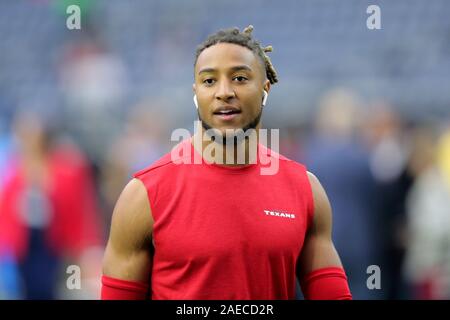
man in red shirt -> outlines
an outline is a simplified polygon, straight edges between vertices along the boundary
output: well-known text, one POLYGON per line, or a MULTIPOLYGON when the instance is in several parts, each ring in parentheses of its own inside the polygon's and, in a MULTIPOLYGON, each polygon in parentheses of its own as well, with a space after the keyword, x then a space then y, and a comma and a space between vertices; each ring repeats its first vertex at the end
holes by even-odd
MULTIPOLYGON (((94 180, 88 161, 80 149, 75 145, 62 140, 58 140, 51 124, 32 112, 19 111, 14 119, 13 128, 17 149, 10 155, 7 168, 8 176, 0 193, 0 260, 9 259, 17 265, 17 280, 20 285, 19 297, 26 299, 53 299, 62 297, 58 291, 59 280, 70 264, 79 264, 84 271, 83 275, 90 277, 98 266, 95 259, 89 259, 98 249, 102 241, 102 228, 98 213, 98 206, 94 191, 94 180)), ((87 288, 81 293, 92 294, 91 289, 87 288)))
POLYGON ((271 47, 263 48, 251 35, 253 27, 249 26, 241 33, 237 28, 220 31, 210 36, 197 50, 195 65, 194 99, 201 125, 193 137, 182 141, 174 150, 147 168, 137 173, 124 189, 114 209, 110 235, 104 258, 101 299, 295 299, 295 283, 299 279, 305 299, 351 299, 346 276, 331 237, 332 223, 331 208, 325 192, 317 178, 302 165, 284 157, 258 143, 256 157, 252 158, 251 138, 241 139, 231 130, 255 131, 258 142, 262 111, 272 84, 278 81, 276 72, 265 52, 271 52, 271 47), (246 163, 240 164, 235 153, 231 160, 227 155, 228 141, 233 141, 234 150, 244 147, 246 163), (278 163, 277 171, 263 175, 262 157, 278 163), (204 130, 217 139, 204 139, 204 130))

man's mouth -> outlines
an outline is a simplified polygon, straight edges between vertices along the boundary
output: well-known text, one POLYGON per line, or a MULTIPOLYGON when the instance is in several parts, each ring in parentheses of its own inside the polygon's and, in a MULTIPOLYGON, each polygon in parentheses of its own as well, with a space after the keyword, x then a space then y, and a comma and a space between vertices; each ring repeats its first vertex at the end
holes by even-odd
POLYGON ((223 120, 231 120, 238 116, 241 112, 239 109, 235 108, 221 107, 223 108, 217 108, 219 109, 214 112, 214 115, 218 117, 223 120))

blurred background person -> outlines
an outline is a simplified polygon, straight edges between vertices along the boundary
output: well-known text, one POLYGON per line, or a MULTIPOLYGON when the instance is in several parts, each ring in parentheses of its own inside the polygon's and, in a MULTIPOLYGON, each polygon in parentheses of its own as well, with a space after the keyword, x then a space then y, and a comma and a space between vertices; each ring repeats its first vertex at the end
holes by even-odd
POLYGON ((368 299, 373 297, 373 293, 369 292, 366 283, 367 276, 366 269, 377 261, 379 251, 376 233, 378 229, 376 212, 374 208, 374 181, 369 168, 369 156, 358 133, 361 125, 361 111, 358 99, 351 91, 341 88, 329 92, 321 99, 314 123, 314 132, 306 143, 303 151, 306 165, 321 181, 328 194, 333 211, 333 238, 344 266, 348 272, 349 285, 355 299, 368 299))
POLYGON ((448 173, 450 142, 449 130, 439 138, 436 127, 418 127, 414 132, 412 153, 410 166, 415 179, 407 199, 408 229, 408 247, 404 266, 405 276, 411 287, 411 299, 450 299, 450 184, 448 173))
POLYGON ((101 227, 98 217, 97 206, 91 173, 84 156, 78 148, 66 141, 57 141, 51 127, 36 114, 21 110, 16 116, 13 126, 13 131, 17 149, 7 170, 10 174, 8 179, 3 185, 0 202, 0 256, 15 262, 20 290, 20 297, 27 299, 47 299, 62 298, 58 294, 58 281, 65 276, 65 263, 80 265, 86 276, 92 276, 93 270, 83 260, 85 255, 91 254, 92 250, 102 243, 101 227))
POLYGON ((405 122, 390 104, 384 100, 369 104, 365 111, 365 123, 362 134, 365 144, 369 151, 369 162, 370 170, 375 182, 374 195, 375 202, 373 209, 376 213, 378 224, 374 227, 377 231, 377 241, 380 248, 380 255, 377 260, 382 272, 382 282, 383 298, 388 299, 402 299, 409 298, 402 270, 407 243, 406 239, 407 225, 406 198, 414 179, 408 168, 408 162, 411 155, 411 144, 408 137, 410 130, 405 122))
POLYGON ((106 49, 104 44, 89 32, 85 32, 83 38, 67 45, 64 49, 60 63, 60 84, 65 102, 65 116, 67 120, 66 127, 76 141, 83 146, 90 161, 99 166, 109 145, 115 138, 122 127, 122 120, 125 114, 122 105, 127 87, 127 81, 126 70, 121 59, 106 49), (77 121, 70 121, 70 119, 77 119, 77 121))

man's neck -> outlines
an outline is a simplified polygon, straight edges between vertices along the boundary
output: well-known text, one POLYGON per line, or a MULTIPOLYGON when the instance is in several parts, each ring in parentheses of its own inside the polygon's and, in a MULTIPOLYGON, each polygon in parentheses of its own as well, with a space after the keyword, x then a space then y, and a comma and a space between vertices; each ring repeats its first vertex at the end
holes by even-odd
POLYGON ((257 162, 257 158, 259 138, 259 127, 255 129, 255 134, 249 137, 237 141, 234 139, 228 139, 224 145, 222 141, 213 141, 212 137, 206 134, 201 126, 200 126, 192 138, 192 142, 198 153, 201 153, 202 157, 206 162, 229 166, 239 166, 251 164, 255 164, 257 162))

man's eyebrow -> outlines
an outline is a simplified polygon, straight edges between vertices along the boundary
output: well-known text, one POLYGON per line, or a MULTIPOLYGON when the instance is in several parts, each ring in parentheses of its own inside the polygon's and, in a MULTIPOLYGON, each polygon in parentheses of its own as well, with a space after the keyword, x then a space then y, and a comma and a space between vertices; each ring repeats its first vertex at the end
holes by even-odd
MULTIPOLYGON (((244 70, 248 71, 252 71, 252 70, 249 66, 245 65, 240 65, 232 67, 229 69, 233 72, 244 70)), ((203 68, 205 69, 201 69, 198 73, 199 75, 202 73, 212 73, 217 71, 217 69, 213 68, 203 68)))
POLYGON ((230 69, 234 72, 237 71, 245 70, 248 71, 252 71, 252 70, 249 66, 245 65, 238 65, 240 66, 235 66, 230 69))

